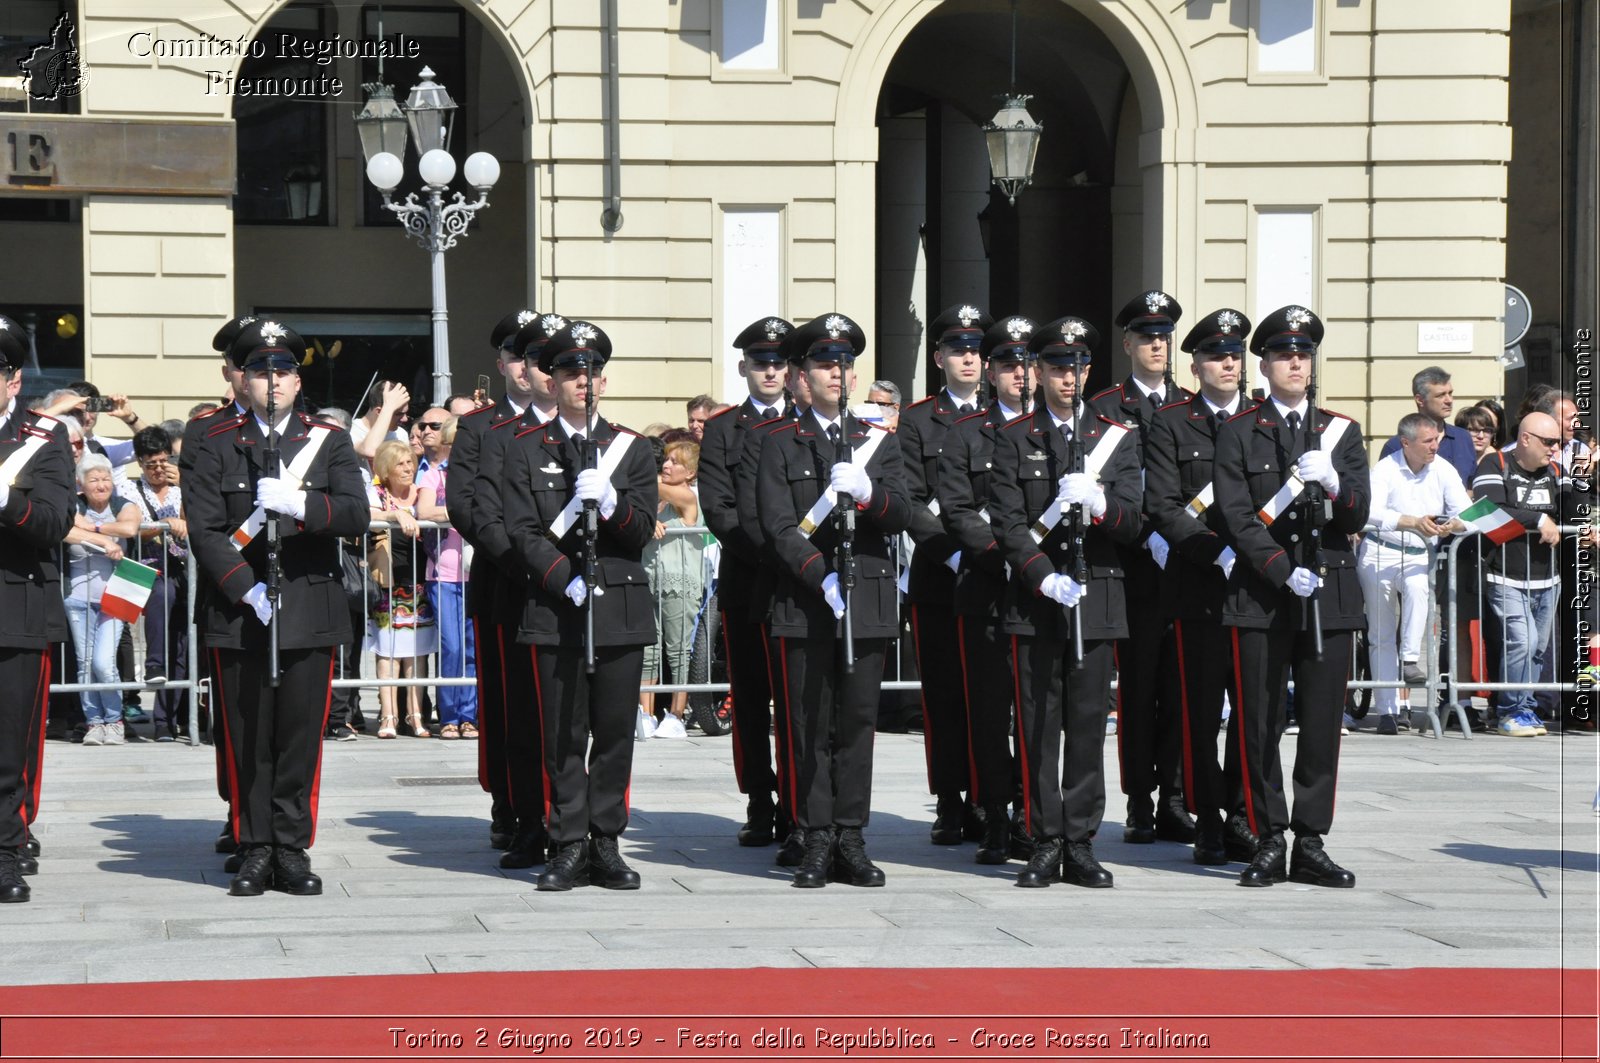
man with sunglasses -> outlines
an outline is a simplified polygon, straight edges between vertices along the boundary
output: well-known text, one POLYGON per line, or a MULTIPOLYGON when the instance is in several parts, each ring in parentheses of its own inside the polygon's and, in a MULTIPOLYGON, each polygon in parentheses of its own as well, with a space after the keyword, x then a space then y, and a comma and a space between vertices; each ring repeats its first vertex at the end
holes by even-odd
MULTIPOLYGON (((1576 506, 1592 502, 1592 481, 1572 475, 1557 460, 1562 443, 1561 426, 1550 414, 1535 411, 1522 418, 1513 448, 1488 455, 1480 464, 1472 485, 1476 497, 1490 499, 1529 533, 1488 551, 1485 575, 1489 607, 1494 617, 1484 633, 1492 651, 1499 651, 1501 680, 1508 683, 1536 682, 1550 650, 1550 636, 1561 576, 1555 555, 1564 514, 1580 513, 1576 506)), ((1533 737, 1547 733, 1535 710, 1536 698, 1530 690, 1495 691, 1492 700, 1499 734, 1512 737, 1533 737)))

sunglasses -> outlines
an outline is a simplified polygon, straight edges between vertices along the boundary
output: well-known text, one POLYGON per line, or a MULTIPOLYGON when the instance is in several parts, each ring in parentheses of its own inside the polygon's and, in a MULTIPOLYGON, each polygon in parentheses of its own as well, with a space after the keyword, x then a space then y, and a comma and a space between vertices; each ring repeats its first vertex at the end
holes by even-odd
POLYGON ((1561 442, 1559 438, 1544 437, 1530 432, 1530 436, 1545 446, 1553 448, 1559 446, 1561 442))
POLYGON ((419 421, 416 426, 425 431, 441 431, 444 426, 444 422, 432 421, 419 421))

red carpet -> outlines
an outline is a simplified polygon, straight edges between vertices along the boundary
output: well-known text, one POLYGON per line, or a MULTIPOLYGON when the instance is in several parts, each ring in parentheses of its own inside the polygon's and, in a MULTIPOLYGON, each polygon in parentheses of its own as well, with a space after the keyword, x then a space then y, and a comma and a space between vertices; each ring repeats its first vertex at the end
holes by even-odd
POLYGON ((758 969, 725 971, 551 972, 5 988, 0 999, 0 1059, 380 1059, 629 1058, 901 1059, 914 1057, 1325 1060, 1447 1059, 1596 1060, 1598 980, 1594 971, 1445 969, 1294 971, 1114 970, 758 969), (192 1001, 182 1014, 156 1014, 161 1002, 192 1001), (110 998, 120 1003, 113 1011, 84 1014, 110 998), (686 1002, 679 1014, 661 1013, 668 999, 686 1002))

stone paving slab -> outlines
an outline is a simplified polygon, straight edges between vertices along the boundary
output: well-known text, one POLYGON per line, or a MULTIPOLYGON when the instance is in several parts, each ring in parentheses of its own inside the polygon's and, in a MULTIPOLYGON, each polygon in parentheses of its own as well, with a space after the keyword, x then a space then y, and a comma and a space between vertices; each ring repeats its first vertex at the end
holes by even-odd
POLYGON ((733 782, 727 738, 637 745, 633 818, 622 849, 645 878, 639 892, 538 893, 534 871, 502 871, 487 844, 487 798, 474 784, 477 750, 470 742, 365 740, 326 746, 315 865, 326 881, 322 898, 232 898, 212 844, 224 812, 214 793, 211 750, 155 743, 95 749, 48 743, 42 813, 35 830, 46 848, 32 903, 0 907, 7 950, 0 985, 591 968, 1190 966, 1249 969, 1440 966, 1592 966, 1595 953, 1600 840, 1592 811, 1600 743, 1588 735, 1431 741, 1361 734, 1343 746, 1337 819, 1328 850, 1359 876, 1353 892, 1284 885, 1267 890, 1240 890, 1233 869, 1197 868, 1183 846, 1122 844, 1114 742, 1107 745, 1108 820, 1096 850, 1117 878, 1113 891, 1015 889, 1016 862, 998 869, 974 864, 972 846, 934 847, 926 839, 932 812, 920 735, 878 735, 869 847, 889 878, 885 889, 792 890, 771 849, 742 849, 733 838, 745 806, 733 782), (428 778, 456 780, 450 785, 401 785, 428 778))

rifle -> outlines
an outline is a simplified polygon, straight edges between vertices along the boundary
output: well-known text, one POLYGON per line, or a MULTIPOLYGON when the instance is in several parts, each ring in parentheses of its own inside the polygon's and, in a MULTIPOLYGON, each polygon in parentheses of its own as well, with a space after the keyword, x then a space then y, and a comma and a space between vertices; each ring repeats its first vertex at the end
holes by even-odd
MULTIPOLYGON (((596 668, 594 623, 594 598, 597 581, 597 565, 596 558, 599 511, 598 500, 586 500, 583 505, 584 555, 584 576, 587 592, 585 599, 585 668, 588 675, 594 675, 596 668)), ((593 438, 595 429, 595 379, 592 353, 585 356, 587 375, 585 405, 585 438, 581 457, 585 470, 597 467, 597 449, 593 438)))
MULTIPOLYGON (((1083 504, 1079 503, 1070 506, 1065 514, 1073 532, 1073 579, 1082 587, 1087 587, 1089 577, 1084 546, 1086 521, 1083 504)), ((1072 438, 1068 446, 1068 463, 1071 473, 1085 472, 1085 458, 1081 437, 1081 412, 1082 402, 1081 383, 1075 387, 1073 399, 1072 438)), ((1080 603, 1070 608, 1073 631, 1073 670, 1081 669, 1085 656, 1080 603)))
MULTIPOLYGON (((836 564, 844 607, 843 626, 843 671, 845 675, 853 674, 855 667, 855 653, 852 617, 852 593, 856 580, 855 562, 853 552, 856 523, 856 506, 853 497, 841 494, 835 506, 835 519, 838 542, 836 549, 836 564)), ((841 445, 845 454, 850 454, 850 421, 848 388, 842 391, 841 418, 841 445)), ((848 368, 841 367, 841 383, 847 380, 848 368)))
MULTIPOLYGON (((281 539, 277 512, 269 508, 265 511, 266 519, 265 527, 267 556, 266 591, 271 613, 269 625, 268 685, 277 689, 281 680, 279 645, 279 609, 281 574, 280 556, 281 539)), ((277 408, 275 390, 276 371, 269 362, 266 370, 268 379, 267 410, 268 432, 263 461, 266 476, 280 476, 282 472, 276 421, 277 408)))
MULTIPOLYGON (((1331 501, 1325 497, 1321 483, 1309 483, 1305 492, 1308 536, 1307 543, 1311 570, 1320 580, 1325 578, 1326 564, 1322 546, 1322 529, 1331 518, 1331 501)), ((1311 594, 1305 601, 1313 637, 1314 658, 1319 662, 1323 659, 1324 648, 1320 609, 1320 587, 1313 587, 1311 594)), ((1316 354, 1312 353, 1312 369, 1307 388, 1307 412, 1302 425, 1304 436, 1303 453, 1310 452, 1314 447, 1313 421, 1315 417, 1316 354)))

